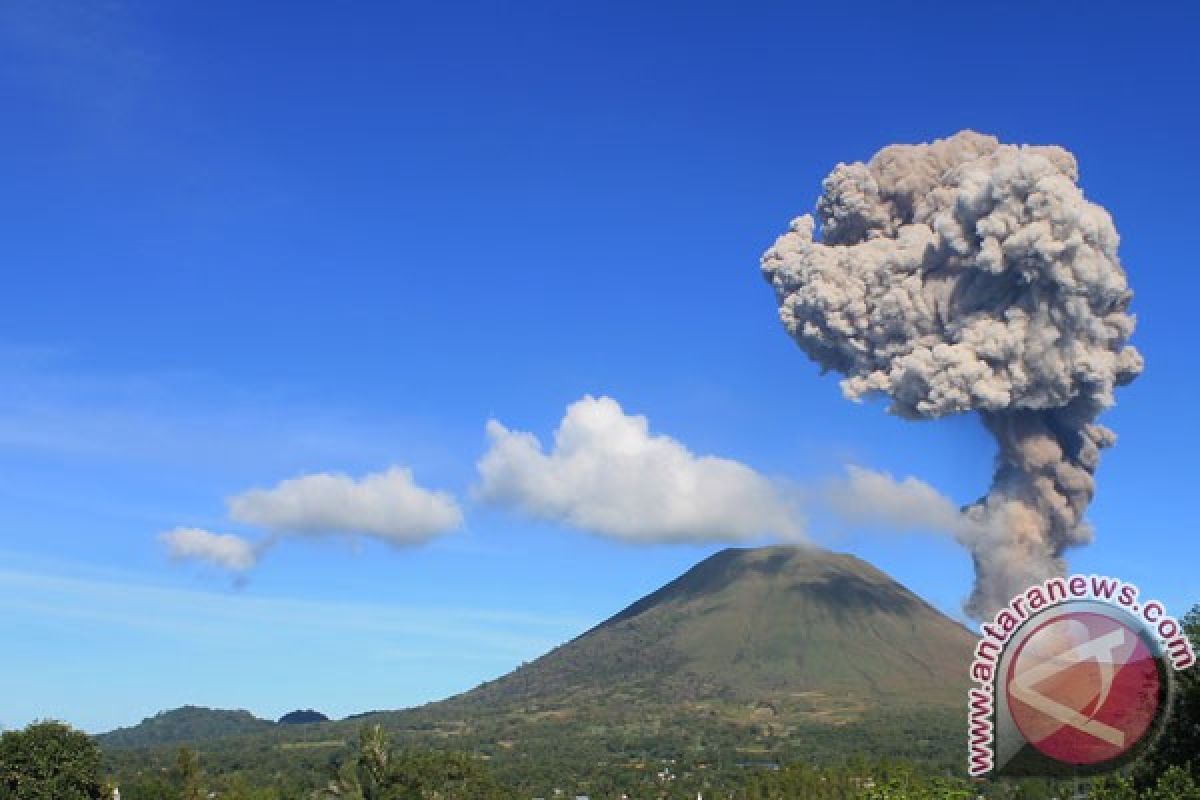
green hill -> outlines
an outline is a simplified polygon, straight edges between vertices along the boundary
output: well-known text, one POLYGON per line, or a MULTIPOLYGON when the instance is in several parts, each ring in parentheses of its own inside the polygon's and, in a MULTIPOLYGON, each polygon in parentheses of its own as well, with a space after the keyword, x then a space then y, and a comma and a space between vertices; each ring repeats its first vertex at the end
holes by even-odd
POLYGON ((169 711, 164 711, 133 726, 114 730, 96 737, 103 748, 131 748, 188 743, 193 744, 247 734, 260 733, 274 728, 274 722, 261 719, 244 710, 223 710, 192 706, 186 706, 169 711))

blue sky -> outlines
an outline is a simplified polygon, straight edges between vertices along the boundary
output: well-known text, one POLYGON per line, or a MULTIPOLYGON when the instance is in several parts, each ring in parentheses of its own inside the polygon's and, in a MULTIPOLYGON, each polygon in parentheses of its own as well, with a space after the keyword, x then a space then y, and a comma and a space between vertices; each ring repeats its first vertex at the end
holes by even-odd
MULTIPOLYGON (((489 418, 548 440, 568 405, 587 395, 610 396, 698 454, 714 454, 796 484, 834 475, 848 462, 924 479, 959 503, 979 497, 991 476, 992 443, 971 417, 913 425, 844 399, 783 333, 757 259, 793 216, 811 209, 827 171, 890 143, 923 141, 969 127, 1015 142, 1063 144, 1078 156, 1085 193, 1110 210, 1120 231, 1147 370, 1104 419, 1122 438, 1100 465, 1095 545, 1072 554, 1073 568, 1124 576, 1181 612, 1199 599, 1191 455, 1197 448, 1195 331, 1199 226, 1196 12, 1179 4, 928 4, 925 9, 790 3, 74 3, 15 0, 0 7, 0 93, 4 99, 0 322, 0 612, 5 642, 0 726, 51 715, 99 731, 184 703, 246 708, 268 717, 310 705, 334 715, 431 701, 502 673, 584 630, 723 545, 631 545, 472 500, 489 418), (407 466, 417 484, 455 496, 464 525, 420 547, 392 547, 370 538, 293 536, 243 576, 168 558, 158 535, 181 525, 256 537, 227 513, 225 498, 310 473, 364 474, 407 466)), ((968 556, 938 536, 868 534, 814 518, 808 532, 818 542, 868 559, 955 616, 972 580, 968 556)))

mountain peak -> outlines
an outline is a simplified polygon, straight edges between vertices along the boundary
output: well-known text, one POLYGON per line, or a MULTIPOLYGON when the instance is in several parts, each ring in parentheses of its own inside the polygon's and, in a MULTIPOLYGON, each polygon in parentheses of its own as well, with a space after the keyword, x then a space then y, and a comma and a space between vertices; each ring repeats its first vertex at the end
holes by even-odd
POLYGON ((813 601, 844 609, 866 606, 902 613, 916 605, 925 605, 924 601, 870 564, 852 555, 834 552, 815 547, 794 545, 774 545, 756 548, 726 548, 704 559, 679 577, 597 626, 601 628, 633 618, 658 606, 722 592, 737 583, 774 582, 808 593, 813 601))
POLYGON ((810 547, 780 545, 760 548, 729 548, 713 554, 673 580, 582 635, 511 674, 451 701, 496 710, 525 705, 567 707, 582 701, 633 705, 648 697, 657 702, 719 701, 736 703, 811 704, 814 697, 844 710, 880 704, 894 706, 932 705, 958 708, 965 692, 973 635, 875 567, 853 556, 810 547))

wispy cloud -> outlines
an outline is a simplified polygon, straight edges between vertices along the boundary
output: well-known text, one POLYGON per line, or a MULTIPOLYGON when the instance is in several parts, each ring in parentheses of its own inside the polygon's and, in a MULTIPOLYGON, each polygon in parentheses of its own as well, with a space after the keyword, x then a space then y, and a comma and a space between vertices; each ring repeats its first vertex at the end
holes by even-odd
POLYGON ((249 569, 257 563, 258 553, 254 544, 240 536, 232 534, 220 534, 197 528, 180 527, 160 535, 160 539, 165 545, 172 558, 180 560, 194 560, 210 563, 228 570, 239 572, 249 569))
POLYGON ((504 673, 579 634, 595 621, 560 610, 544 612, 477 600, 436 599, 420 586, 330 581, 311 573, 288 589, 224 591, 171 584, 158 575, 0 549, 0 619, 5 619, 6 644, 0 676, 23 692, 8 692, 0 702, 0 725, 19 726, 40 717, 65 718, 89 731, 107 730, 186 703, 248 709, 271 718, 298 707, 317 707, 334 717, 375 708, 401 708, 446 697, 504 673), (77 680, 84 664, 89 671, 89 681, 77 680))
POLYGON ((826 483, 819 496, 837 517, 848 524, 897 532, 924 531, 957 535, 970 523, 951 500, 927 483, 911 476, 898 480, 890 474, 848 464, 845 476, 826 483))
POLYGON ((0 569, 0 613, 71 622, 94 623, 154 633, 160 637, 209 641, 215 645, 256 643, 265 636, 307 641, 317 648, 330 637, 360 648, 363 640, 384 642, 393 650, 401 640, 418 650, 432 642, 453 645, 472 653, 487 652, 506 659, 536 656, 583 630, 589 622, 568 615, 535 613, 515 610, 407 606, 308 600, 286 597, 258 596, 243 592, 208 592, 161 586, 129 580, 61 575, 43 572, 0 569))
POLYGON ((49 348, 17 347, 0 343, 0 435, 0 453, 53 455, 82 463, 146 464, 178 471, 211 473, 224 479, 233 475, 297 469, 295 465, 385 463, 395 459, 397 443, 403 443, 407 453, 434 459, 441 451, 428 433, 430 420, 411 420, 399 414, 377 419, 354 409, 333 410, 297 402, 284 392, 270 389, 246 389, 199 370, 99 373, 82 363, 79 354, 49 348))
POLYGON ((0 4, 0 39, 11 56, 18 59, 22 68, 16 72, 35 90, 78 112, 80 117, 102 127, 122 126, 148 91, 155 75, 163 70, 163 61, 155 56, 149 33, 138 24, 129 4, 121 2, 76 3, 69 0, 8 0, 0 4))

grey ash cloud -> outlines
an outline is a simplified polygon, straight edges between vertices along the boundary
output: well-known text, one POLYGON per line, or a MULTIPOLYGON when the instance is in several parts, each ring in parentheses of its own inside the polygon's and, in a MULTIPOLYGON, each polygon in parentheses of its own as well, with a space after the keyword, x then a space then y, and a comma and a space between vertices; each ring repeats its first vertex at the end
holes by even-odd
POLYGON ((866 163, 839 164, 825 180, 816 215, 800 215, 762 258, 762 270, 777 295, 780 319, 803 351, 823 368, 843 374, 842 390, 850 400, 878 394, 889 398, 891 412, 908 419, 930 419, 976 411, 999 445, 994 477, 989 493, 966 509, 956 534, 973 555, 977 578, 966 611, 983 617, 1028 585, 1062 571, 1066 549, 1089 542, 1092 534, 1083 517, 1093 496, 1100 450, 1115 443, 1115 434, 1095 421, 1114 401, 1114 389, 1133 380, 1143 369, 1142 357, 1127 342, 1134 329, 1130 291, 1117 252, 1119 237, 1109 214, 1082 194, 1075 157, 1062 147, 1002 145, 995 137, 967 131, 928 144, 887 146, 866 163))

